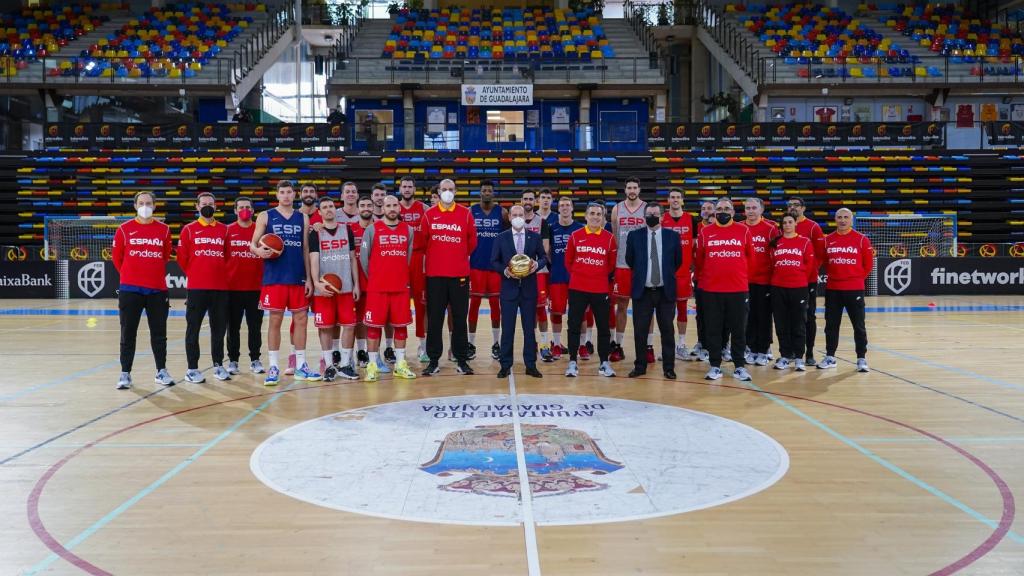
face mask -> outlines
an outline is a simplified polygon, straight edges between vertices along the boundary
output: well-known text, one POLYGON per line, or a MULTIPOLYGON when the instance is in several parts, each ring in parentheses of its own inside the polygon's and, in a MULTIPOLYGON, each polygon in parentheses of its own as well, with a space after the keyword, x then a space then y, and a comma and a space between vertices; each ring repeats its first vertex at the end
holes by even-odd
POLYGON ((153 214, 154 210, 152 206, 145 205, 137 207, 137 213, 140 218, 146 219, 150 218, 153 214))
POLYGON ((454 200, 454 192, 450 191, 441 191, 440 196, 441 202, 445 204, 451 204, 454 200))
POLYGON ((212 206, 207 205, 200 208, 199 213, 204 218, 211 218, 214 214, 215 210, 216 209, 212 206))
POLYGON ((718 223, 722 225, 725 225, 732 221, 732 216, 727 213, 715 213, 715 217, 718 223))
POLYGON ((238 215, 239 220, 245 221, 249 221, 253 215, 253 211, 247 208, 239 210, 238 215))
POLYGON ((519 230, 523 229, 525 225, 525 219, 522 217, 513 217, 511 220, 511 224, 514 229, 519 230))
POLYGON ((302 203, 307 206, 311 206, 315 204, 316 200, 316 198, 312 197, 305 197, 302 199, 302 203))
POLYGON ((648 226, 652 228, 657 227, 660 222, 660 218, 655 215, 647 215, 645 219, 648 226))

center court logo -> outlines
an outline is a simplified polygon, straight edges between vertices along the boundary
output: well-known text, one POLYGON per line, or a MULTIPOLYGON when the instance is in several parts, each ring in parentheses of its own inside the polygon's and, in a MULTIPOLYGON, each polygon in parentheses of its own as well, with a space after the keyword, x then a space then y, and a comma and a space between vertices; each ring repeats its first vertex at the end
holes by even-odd
POLYGON ((78 287, 86 296, 92 298, 101 292, 105 285, 105 264, 102 262, 92 262, 84 266, 78 271, 77 278, 78 287))
MULTIPOLYGON (((512 418, 514 407, 505 395, 478 395, 406 401, 341 412, 305 422, 279 432, 259 446, 249 461, 254 474, 272 489, 302 501, 329 508, 387 518, 440 523, 506 526, 521 523, 520 480, 512 418)), ((521 395, 518 404, 527 477, 537 524, 545 526, 610 522, 666 516, 720 505, 765 490, 782 477, 788 468, 788 453, 770 437, 741 423, 708 414, 670 406, 610 398, 554 395, 521 395)))
POLYGON ((886 287, 895 295, 899 295, 911 286, 911 261, 908 257, 902 259, 896 260, 887 265, 883 273, 883 280, 886 287))

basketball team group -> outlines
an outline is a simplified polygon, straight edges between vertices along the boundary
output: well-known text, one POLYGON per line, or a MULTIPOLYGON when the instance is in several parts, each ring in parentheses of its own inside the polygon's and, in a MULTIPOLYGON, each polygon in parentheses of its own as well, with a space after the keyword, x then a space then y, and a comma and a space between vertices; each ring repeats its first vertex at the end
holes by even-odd
POLYGON ((639 179, 626 179, 623 198, 606 215, 606 202, 588 202, 582 223, 575 219, 577 204, 571 196, 554 197, 548 189, 523 191, 517 204, 500 206, 491 181, 480 182, 477 202, 467 207, 457 202, 456 183, 448 178, 429 189, 429 205, 417 199, 417 182, 405 176, 394 193, 381 183, 362 196, 354 182, 344 183, 339 199, 320 193, 314 184, 276 183, 276 206, 257 214, 251 197, 233 199, 234 220, 229 226, 215 217, 223 208, 211 192, 197 195, 195 220, 184 226, 174 247, 169 227, 155 215, 157 199, 148 191, 134 197, 136 217, 118 226, 113 243, 113 262, 120 275, 118 301, 121 332, 119 389, 131 388, 138 329, 145 311, 158 384, 168 386, 176 383, 167 368, 168 262, 174 256, 187 279, 184 381, 202 384, 200 333, 208 320, 213 377, 223 381, 240 372, 241 324, 246 321, 250 373, 265 374, 265 385, 277 385, 285 374, 299 380, 417 378, 406 356, 410 325, 415 325, 420 376, 440 374, 447 325, 448 359, 458 374, 472 374, 481 302, 487 301, 498 378, 508 377, 514 363, 517 323, 522 333, 521 358, 527 375, 542 378, 536 362, 555 363, 568 356, 564 376, 577 377, 596 353, 598 376, 615 377, 614 363, 625 360, 624 340, 631 302, 633 333, 631 378, 642 376, 659 361, 664 378, 676 379, 675 360, 709 363, 705 379, 720 380, 723 362, 732 363, 735 380, 752 381, 749 365, 796 371, 836 368, 843 311, 853 326, 856 371, 866 372, 865 283, 873 265, 870 239, 853 229, 853 213, 845 207, 834 211, 835 231, 827 235, 807 216, 802 198, 790 198, 780 222, 765 218, 762 199, 701 198, 698 216, 684 210, 683 190, 671 188, 664 204, 642 200, 639 179), (817 291, 824 271, 825 357, 815 360, 817 291), (307 358, 307 323, 312 317, 320 342, 321 358, 307 358), (696 343, 687 348, 688 301, 695 301, 696 343), (267 319, 268 367, 262 363, 264 313, 267 319), (282 364, 283 339, 289 339, 290 351, 282 364), (780 356, 772 355, 773 326, 780 356), (661 342, 656 350, 654 324, 661 342))

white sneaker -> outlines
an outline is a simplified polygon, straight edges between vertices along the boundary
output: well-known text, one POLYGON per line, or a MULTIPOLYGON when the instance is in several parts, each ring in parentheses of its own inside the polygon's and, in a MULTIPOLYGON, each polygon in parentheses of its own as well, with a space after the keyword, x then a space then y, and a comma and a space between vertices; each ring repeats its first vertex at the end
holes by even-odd
POLYGON ((705 376, 705 380, 718 380, 722 378, 722 370, 718 367, 711 367, 708 371, 705 376))
POLYGON ((690 354, 689 361, 699 361, 703 350, 701 343, 698 341, 690 351, 689 356, 690 354))
POLYGON ((758 366, 767 366, 769 363, 769 359, 767 355, 759 353, 755 355, 754 364, 758 366))
POLYGON ((567 377, 578 377, 578 367, 576 361, 569 361, 567 368, 564 375, 567 377))
POLYGON ((229 374, 236 375, 240 373, 239 367, 237 361, 229 361, 226 368, 229 374))
POLYGON ((202 373, 202 372, 196 369, 190 369, 186 371, 185 380, 190 383, 201 383, 205 382, 205 378, 202 373))
POLYGON ((751 376, 745 367, 739 367, 734 370, 733 374, 733 378, 737 380, 742 381, 748 382, 752 380, 751 376))
POLYGON ((675 357, 680 360, 690 360, 690 353, 685 345, 677 345, 675 348, 675 357))
POLYGON ((697 359, 701 362, 708 362, 709 360, 709 351, 705 349, 701 349, 699 352, 698 357, 697 359))
POLYGON ((265 372, 265 370, 260 360, 253 360, 250 364, 250 372, 254 374, 261 374, 265 372))
POLYGON ((722 351, 721 357, 722 361, 727 362, 732 362, 732 357, 731 350, 728 348, 724 348, 722 351))
POLYGON ((777 370, 787 370, 790 365, 789 360, 785 358, 779 358, 774 365, 773 368, 777 370))
POLYGON ((799 358, 795 360, 795 365, 794 370, 798 372, 805 372, 806 370, 805 361, 799 358))
POLYGON ((859 358, 857 361, 857 371, 863 373, 871 372, 865 358, 859 358))
POLYGON ((609 361, 605 361, 600 365, 598 372, 599 375, 605 377, 615 377, 616 375, 609 361))
POLYGON ((222 381, 226 381, 231 379, 229 371, 220 365, 216 365, 213 369, 213 375, 217 380, 222 381))
POLYGON ((821 361, 817 363, 817 369, 833 369, 837 367, 837 364, 835 358, 831 356, 825 356, 821 361))
POLYGON ((175 384, 174 380, 166 369, 160 369, 157 373, 154 379, 155 382, 161 385, 166 386, 171 386, 175 384))
POLYGON ((130 389, 132 385, 132 380, 129 372, 121 372, 119 378, 116 388, 121 390, 126 389, 130 389))
POLYGON ((751 352, 748 347, 744 354, 744 359, 747 364, 754 364, 756 360, 757 355, 751 352))

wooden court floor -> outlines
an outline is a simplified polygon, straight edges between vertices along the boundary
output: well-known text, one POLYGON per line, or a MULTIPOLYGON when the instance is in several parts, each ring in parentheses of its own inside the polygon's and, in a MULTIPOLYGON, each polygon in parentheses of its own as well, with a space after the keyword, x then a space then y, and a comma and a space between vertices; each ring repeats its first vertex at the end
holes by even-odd
MULTIPOLYGON (((584 362, 578 380, 561 377, 566 360, 541 366, 545 379, 514 378, 519 399, 583 396, 621 407, 623 418, 604 420, 605 433, 590 432, 601 464, 620 469, 602 476, 579 472, 574 480, 610 488, 572 495, 496 496, 494 485, 474 494, 439 490, 407 495, 403 510, 415 508, 415 521, 391 513, 363 514, 282 493, 254 474, 253 462, 262 461, 264 473, 289 482, 301 457, 263 444, 277 433, 376 417, 370 406, 422 406, 433 398, 463 396, 509 399, 510 381, 496 379, 487 320, 482 318, 475 377, 460 376, 444 361, 441 376, 410 381, 293 383, 288 377, 274 390, 244 371, 230 382, 182 383, 166 389, 156 386, 143 322, 132 391, 116 391, 118 334, 116 302, 3 301, 0 310, 0 574, 262 574, 527 575, 529 557, 538 559, 534 573, 561 575, 675 574, 752 575, 1024 574, 1024 521, 1020 520, 1024 479, 1024 297, 869 298, 870 375, 855 373, 850 326, 844 325, 837 370, 781 373, 766 367, 753 368, 752 385, 725 378, 715 385, 703 380, 704 364, 679 363, 679 381, 664 381, 654 366, 645 380, 628 380, 630 349, 616 379, 596 378, 596 361, 584 362), (650 469, 628 494, 646 493, 661 512, 676 505, 667 489, 716 491, 723 483, 744 480, 746 462, 731 458, 757 443, 782 446, 786 455, 771 483, 749 494, 681 513, 630 515, 631 500, 611 492, 634 464, 630 449, 672 463, 650 469), (652 415, 676 413, 723 429, 697 442, 651 429, 652 415), (459 523, 448 514, 488 514, 510 513, 511 523, 459 523), (543 522, 567 510, 574 497, 585 504, 573 522, 543 522), (636 437, 628 442, 610 426, 635 427, 636 437), (585 519, 620 507, 625 511, 591 524, 585 519), (733 432, 750 442, 715 444, 733 432), (465 511, 436 505, 442 502, 466 504, 465 511)), ((388 437, 367 435, 342 446, 329 439, 291 445, 366 473, 393 469, 388 437)), ((175 315, 169 321, 169 368, 176 379, 184 376, 184 318, 175 315)), ((343 501, 360 487, 383 490, 398 478, 390 472, 327 489, 325 499, 343 501)), ((202 368, 211 365, 204 331, 202 368)), ((435 477, 416 469, 408 477, 435 481, 435 477)), ((384 504, 366 495, 367 507, 384 504)))

